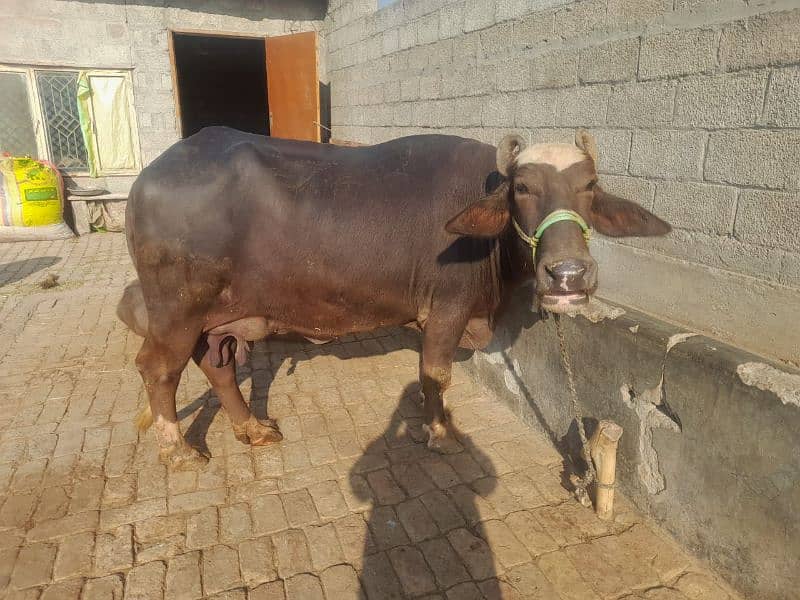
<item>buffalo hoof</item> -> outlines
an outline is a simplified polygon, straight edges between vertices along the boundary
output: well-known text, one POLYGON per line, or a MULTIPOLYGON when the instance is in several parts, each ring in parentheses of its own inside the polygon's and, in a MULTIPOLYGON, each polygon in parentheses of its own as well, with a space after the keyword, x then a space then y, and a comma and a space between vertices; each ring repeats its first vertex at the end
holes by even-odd
POLYGON ((159 450, 159 460, 172 471, 185 471, 201 469, 208 463, 209 459, 187 443, 185 440, 181 439, 180 441, 159 450))
POLYGON ((452 432, 444 425, 440 423, 436 423, 432 425, 423 424, 422 428, 428 433, 429 437, 427 444, 428 448, 441 454, 454 454, 462 451, 463 447, 456 439, 452 432))
POLYGON ((275 421, 271 419, 261 420, 251 415, 248 420, 239 425, 233 424, 233 429, 234 435, 240 442, 254 446, 262 446, 280 442, 283 437, 275 421))

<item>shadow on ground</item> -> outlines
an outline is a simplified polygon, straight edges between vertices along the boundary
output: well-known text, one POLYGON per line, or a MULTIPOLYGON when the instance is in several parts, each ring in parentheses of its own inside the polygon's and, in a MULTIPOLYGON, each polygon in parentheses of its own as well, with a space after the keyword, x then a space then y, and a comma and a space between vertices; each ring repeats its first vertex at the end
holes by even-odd
POLYGON ((44 256, 6 263, 0 265, 0 288, 13 284, 37 272, 50 267, 61 261, 61 257, 51 256, 44 256))

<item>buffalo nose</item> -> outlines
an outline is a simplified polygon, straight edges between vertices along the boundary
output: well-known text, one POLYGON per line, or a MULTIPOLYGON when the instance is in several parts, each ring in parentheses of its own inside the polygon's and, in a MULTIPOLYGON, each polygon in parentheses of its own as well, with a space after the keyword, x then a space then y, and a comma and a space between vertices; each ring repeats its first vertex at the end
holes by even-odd
POLYGON ((587 266, 585 262, 574 259, 567 259, 552 263, 546 266, 546 270, 555 282, 569 288, 581 282, 587 270, 587 266))

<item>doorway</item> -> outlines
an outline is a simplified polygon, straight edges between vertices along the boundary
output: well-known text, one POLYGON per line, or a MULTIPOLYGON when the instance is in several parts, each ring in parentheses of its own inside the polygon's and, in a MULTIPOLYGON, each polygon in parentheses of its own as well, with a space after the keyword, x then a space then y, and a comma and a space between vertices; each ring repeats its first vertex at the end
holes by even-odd
POLYGON ((247 132, 265 135, 270 135, 266 54, 264 38, 233 37, 172 32, 171 44, 177 89, 177 98, 182 136, 187 137, 208 126, 223 125, 247 132))

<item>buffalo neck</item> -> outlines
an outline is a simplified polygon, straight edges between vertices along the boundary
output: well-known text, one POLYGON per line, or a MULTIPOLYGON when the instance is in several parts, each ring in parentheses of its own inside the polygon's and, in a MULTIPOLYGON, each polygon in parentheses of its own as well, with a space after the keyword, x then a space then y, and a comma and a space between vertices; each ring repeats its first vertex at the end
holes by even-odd
POLYGON ((535 278, 535 266, 530 246, 524 243, 515 232, 513 227, 509 225, 500 237, 499 242, 501 248, 502 264, 502 277, 506 286, 512 291, 517 287, 535 278))

